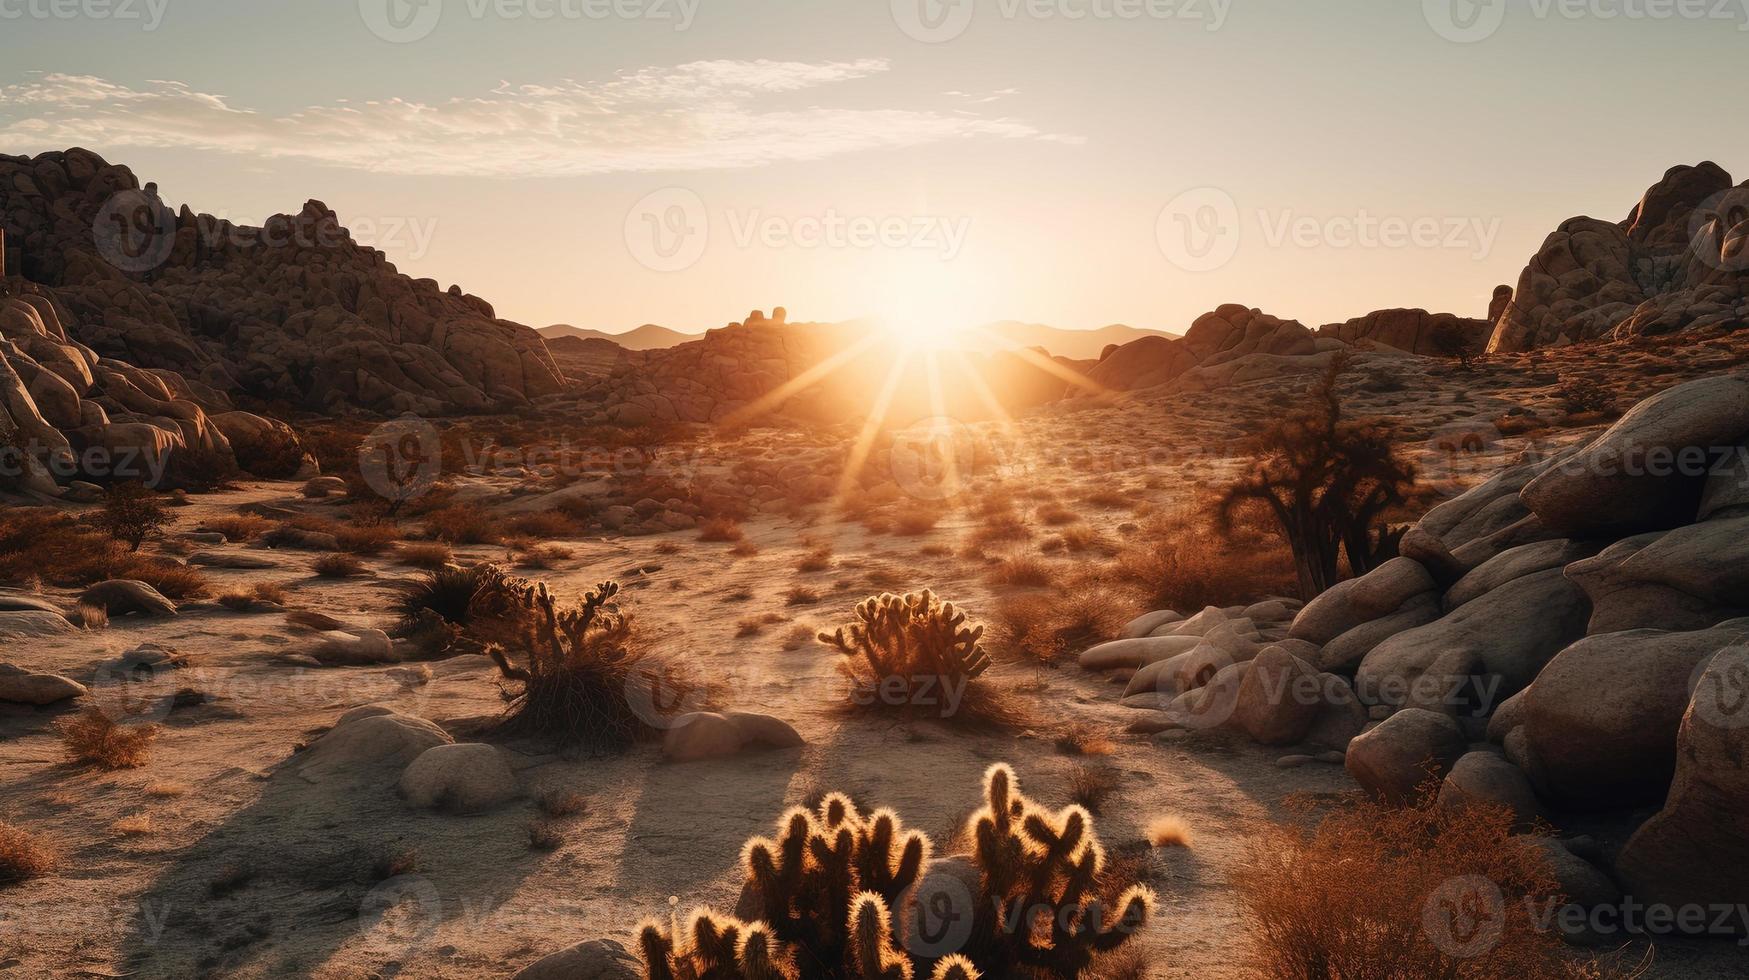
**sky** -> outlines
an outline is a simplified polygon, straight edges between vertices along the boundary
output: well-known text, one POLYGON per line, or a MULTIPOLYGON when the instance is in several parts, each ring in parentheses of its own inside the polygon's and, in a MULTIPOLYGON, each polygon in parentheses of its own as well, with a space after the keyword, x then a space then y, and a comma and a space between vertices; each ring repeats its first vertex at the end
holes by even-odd
POLYGON ((1735 71, 1749 53, 1749 0, 294 0, 0 0, 0 152, 19 154, 83 145, 157 183, 166 202, 252 224, 317 198, 407 273, 463 286, 515 321, 624 331, 647 321, 694 332, 783 304, 798 321, 883 316, 945 328, 1007 318, 1084 329, 1117 322, 1178 332, 1216 305, 1236 302, 1314 326, 1400 305, 1482 316, 1495 284, 1512 283, 1548 232, 1574 214, 1619 220, 1669 166, 1712 159, 1744 179, 1749 151, 1735 71))

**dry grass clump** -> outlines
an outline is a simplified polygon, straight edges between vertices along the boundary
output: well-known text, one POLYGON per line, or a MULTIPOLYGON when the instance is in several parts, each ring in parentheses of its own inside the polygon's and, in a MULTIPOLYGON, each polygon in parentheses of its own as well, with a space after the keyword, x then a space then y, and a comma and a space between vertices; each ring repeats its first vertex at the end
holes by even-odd
POLYGON ((557 819, 580 815, 587 811, 587 797, 578 791, 554 789, 544 792, 537 800, 537 806, 547 818, 557 819))
POLYGON ((1052 564, 1031 555, 1016 555, 1001 560, 988 574, 989 580, 996 584, 1023 587, 1039 587, 1051 584, 1054 578, 1052 564))
POLYGON ((1026 540, 1032 537, 1032 531, 1018 512, 1010 509, 984 513, 980 524, 968 537, 968 543, 978 548, 1000 543, 1026 540))
POLYGON ((110 825, 112 831, 127 836, 142 836, 152 833, 155 828, 150 814, 145 812, 139 812, 122 817, 110 825))
POLYGON ((108 626, 109 620, 108 612, 106 607, 90 603, 80 602, 68 613, 66 618, 73 624, 86 630, 93 631, 104 629, 108 626))
POLYGON ((1049 594, 1011 597, 997 603, 991 634, 991 647, 998 657, 1035 665, 1051 665, 1113 635, 1128 619, 1128 606, 1109 589, 1090 584, 1083 587, 1066 588, 1049 594))
POLYGON ((1208 512, 1195 506, 1151 517, 1138 532, 1129 537, 1117 558, 1116 577, 1135 591, 1142 604, 1149 609, 1199 610, 1208 606, 1224 606, 1253 601, 1267 595, 1298 595, 1298 579, 1289 547, 1271 525, 1236 519, 1225 534, 1218 532, 1208 512))
POLYGON ((0 821, 0 888, 47 875, 56 864, 57 854, 40 836, 9 822, 0 821))
POLYGON ((1494 977, 1561 978, 1599 975, 1597 964, 1570 959, 1557 932, 1538 930, 1537 912, 1558 895, 1558 885, 1532 838, 1512 834, 1513 816, 1506 808, 1486 804, 1443 809, 1428 801, 1419 807, 1393 808, 1367 801, 1329 815, 1311 829, 1272 823, 1252 837, 1252 846, 1231 874, 1254 944, 1254 968, 1261 974, 1285 978, 1343 977, 1367 980, 1406 977, 1490 978, 1494 977))
POLYGON ((574 552, 569 548, 562 545, 547 543, 538 543, 526 538, 507 540, 508 559, 519 568, 528 569, 550 569, 574 557, 574 552))
POLYGON ((1102 805, 1121 785, 1121 775, 1114 767, 1103 765, 1078 765, 1069 775, 1069 799, 1075 804, 1096 815, 1101 812, 1102 805))
POLYGON ((146 796, 158 799, 176 798, 186 795, 190 792, 190 788, 187 784, 171 781, 154 781, 146 785, 143 790, 146 796))
POLYGON ((271 582, 259 582, 254 585, 229 591, 219 596, 217 602, 229 609, 239 612, 249 612, 272 611, 284 606, 288 599, 288 595, 283 585, 271 582))
POLYGON ((1036 516, 1040 522, 1048 526, 1057 527, 1068 525, 1075 523, 1080 519, 1078 515, 1059 504, 1048 504, 1037 509, 1036 516))
POLYGON ((99 708, 93 707, 76 716, 56 722, 55 729, 62 738, 64 750, 70 762, 112 770, 141 767, 147 760, 149 747, 158 735, 157 725, 133 726, 120 726, 99 708))
POLYGON ((453 551, 447 543, 435 542, 403 542, 398 545, 396 556, 402 563, 420 568, 435 569, 448 564, 453 558, 453 551))
POLYGON ((564 843, 564 836, 558 826, 551 822, 538 820, 530 823, 527 828, 530 849, 542 852, 550 852, 558 850, 564 843))
POLYGON ((748 539, 743 539, 735 544, 729 551, 730 554, 737 557, 749 557, 758 555, 761 552, 758 546, 748 539))
POLYGON ((1175 815, 1165 815, 1150 821, 1145 831, 1149 844, 1156 848, 1178 847, 1189 848, 1192 843, 1192 834, 1188 824, 1183 818, 1175 815))
POLYGON ((569 510, 557 509, 517 515, 506 520, 503 526, 504 531, 510 535, 540 539, 571 538, 581 536, 587 532, 587 521, 569 510))
POLYGON ((17 582, 38 581, 61 588, 81 588, 107 579, 130 578, 146 582, 173 600, 196 599, 208 593, 209 583, 199 571, 169 559, 132 552, 125 544, 67 514, 47 508, 0 508, 0 581, 17 582))
POLYGON ((706 521, 701 527, 698 540, 702 542, 719 543, 738 542, 744 540, 745 534, 739 523, 732 518, 718 517, 706 521))
POLYGON ((1121 509, 1130 507, 1134 500, 1132 496, 1113 490, 1104 490, 1091 493, 1084 498, 1085 502, 1092 506, 1107 509, 1121 509))
POLYGON ((427 528, 434 538, 454 544, 493 544, 501 540, 501 532, 494 519, 482 508, 475 504, 455 504, 424 514, 427 528))
POLYGON ((222 534, 229 542, 241 542, 253 540, 273 526, 269 520, 258 515, 248 514, 237 514, 210 518, 203 521, 200 526, 200 530, 222 534))
POLYGON ((833 566, 833 547, 828 543, 812 543, 797 565, 797 571, 803 573, 816 573, 828 570, 833 566))
POLYGON ((914 537, 925 534, 933 530, 944 516, 940 510, 929 506, 918 505, 904 511, 895 517, 892 528, 897 535, 914 537))
POLYGON ((785 596, 785 602, 787 606, 810 605, 820 602, 820 594, 817 590, 807 587, 797 587, 789 590, 785 596))
POLYGON ((1058 735, 1054 742, 1056 749, 1064 754, 1078 756, 1105 756, 1114 753, 1116 749, 1116 743, 1102 732, 1088 725, 1078 724, 1068 728, 1058 735))
POLYGON ((403 536, 401 529, 394 523, 385 521, 336 524, 333 532, 345 552, 361 555, 379 555, 393 547, 403 536))
POLYGON ((360 577, 371 573, 363 561, 353 555, 345 553, 332 553, 321 556, 311 563, 311 570, 317 577, 333 579, 360 577))

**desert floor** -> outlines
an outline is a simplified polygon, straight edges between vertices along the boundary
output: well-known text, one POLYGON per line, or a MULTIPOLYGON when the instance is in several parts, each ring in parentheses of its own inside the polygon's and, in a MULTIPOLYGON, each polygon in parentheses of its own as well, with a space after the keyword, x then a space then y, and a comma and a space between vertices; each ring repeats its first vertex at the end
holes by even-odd
MULTIPOLYGON (((1123 733, 1136 714, 1118 703, 1119 687, 1072 664, 1042 670, 1006 664, 996 674, 1028 703, 1034 722, 1018 734, 987 734, 845 714, 836 654, 802 637, 847 620, 853 604, 873 592, 931 587, 975 613, 1025 589, 994 584, 989 569, 1009 550, 1036 553, 1051 529, 977 559, 961 546, 979 519, 962 499, 927 534, 896 536, 814 512, 744 522, 757 555, 698 540, 697 532, 560 541, 572 554, 538 575, 569 595, 612 577, 664 655, 683 657, 726 691, 725 706, 784 718, 808 741, 802 749, 667 765, 653 744, 620 756, 563 758, 527 742, 497 742, 514 756, 524 797, 487 815, 457 816, 413 810, 397 797, 394 779, 307 781, 286 767, 295 750, 353 706, 380 704, 435 720, 466 738, 503 707, 493 665, 475 655, 422 664, 323 668, 302 655, 316 640, 275 613, 238 613, 201 601, 166 619, 115 618, 105 630, 13 647, 3 658, 91 683, 97 701, 153 716, 164 728, 145 767, 107 773, 68 766, 50 724, 63 710, 0 707, 0 816, 48 835, 63 852, 54 874, 0 893, 0 976, 499 977, 578 939, 629 938, 638 920, 701 904, 732 908, 739 886, 738 856, 747 837, 769 833, 780 812, 825 790, 844 790, 866 807, 891 806, 941 848, 977 802, 980 774, 997 760, 1013 764, 1029 796, 1060 806, 1077 765, 1111 765, 1122 779, 1096 821, 1107 848, 1144 856, 1161 913, 1142 939, 1155 976, 1244 977, 1247 936, 1224 871, 1249 843, 1256 820, 1287 817, 1286 800, 1329 801, 1355 789, 1340 765, 1276 766, 1285 752, 1214 734, 1154 738, 1123 733), (189 665, 147 681, 124 681, 105 666, 148 640, 181 650, 189 665), (554 821, 563 839, 555 851, 530 847, 540 796, 558 789, 583 794, 584 812, 554 821), (1142 829, 1167 813, 1183 818, 1194 835, 1189 848, 1146 849, 1142 829), (1111 739, 1110 754, 1085 759, 1059 749, 1058 736, 1078 727, 1111 739), (798 561, 830 543, 831 568, 802 574, 798 561), (206 693, 205 704, 177 704, 182 689, 206 693), (750 636, 738 624, 766 619, 750 636)), ((1135 532, 1136 506, 1167 508, 1234 468, 1234 440, 1271 412, 1291 406, 1301 381, 1267 380, 1212 394, 1144 394, 1116 404, 1075 402, 1013 422, 1014 453, 974 493, 1005 483, 1029 510, 1056 501, 1113 543, 1135 532), (1101 492, 1129 498, 1131 507, 1089 504, 1101 492)), ((1428 360, 1368 356, 1351 411, 1395 418, 1436 494, 1455 493, 1528 447, 1553 448, 1597 430, 1607 419, 1563 416, 1553 376, 1592 373, 1627 403, 1672 382, 1740 365, 1746 352, 1736 343, 1548 356, 1541 365, 1508 359, 1471 374, 1428 360), (1452 433, 1504 430, 1454 466, 1441 449, 1452 433), (1535 413, 1536 425, 1497 425, 1515 409, 1535 413)), ((294 605, 358 626, 387 626, 393 588, 418 572, 389 554, 365 559, 372 576, 337 580, 312 576, 313 553, 224 544, 272 563, 262 570, 209 569, 217 592, 259 581, 285 584, 294 605)), ((171 535, 255 503, 321 515, 339 502, 303 499, 295 484, 251 484, 191 498, 171 535)), ((1736 947, 1660 945, 1651 975, 1723 976, 1742 960, 1736 947)), ((757 429, 717 449, 726 459, 783 444, 781 433, 757 429)), ((1056 567, 1106 560, 1097 550, 1046 558, 1056 567)), ((457 557, 501 560, 503 547, 458 546, 457 557)), ((503 478, 462 476, 459 482, 497 490, 503 478)))

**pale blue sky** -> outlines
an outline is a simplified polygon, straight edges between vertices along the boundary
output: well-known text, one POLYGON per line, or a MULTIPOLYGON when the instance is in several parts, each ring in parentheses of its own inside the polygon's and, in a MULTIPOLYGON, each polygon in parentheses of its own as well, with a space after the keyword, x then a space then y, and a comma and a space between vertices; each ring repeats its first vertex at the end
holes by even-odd
MULTIPOLYGON (((1084 328, 1116 321, 1175 330, 1222 302, 1241 302, 1313 325, 1399 304, 1480 314, 1495 283, 1512 281, 1548 230, 1573 213, 1617 219, 1668 166, 1712 158, 1742 179, 1749 166, 1738 79, 1749 45, 1740 3, 1723 19, 1604 18, 1599 12, 1645 9, 1645 0, 1590 0, 1582 16, 1556 14, 1543 2, 1510 3, 1496 32, 1471 44, 1441 37, 1418 0, 1232 0, 1213 32, 1214 0, 1199 0, 1176 18, 1039 20, 1014 0, 977 0, 964 34, 935 45, 906 36, 886 0, 701 0, 686 31, 672 19, 471 17, 469 0, 448 0, 428 37, 392 44, 369 31, 358 0, 131 0, 142 19, 162 3, 162 20, 0 18, 0 152, 84 144, 158 182, 167 200, 248 222, 320 197, 349 223, 374 222, 380 243, 405 271, 463 285, 515 320, 624 329, 646 321, 699 330, 781 302, 807 320, 930 309, 956 320, 1016 318, 1084 328), (1231 259, 1209 271, 1192 270, 1156 236, 1162 207, 1194 187, 1216 187, 1233 206, 1239 232, 1231 259), (678 271, 658 271, 627 235, 628 216, 649 193, 674 186, 695 194, 711 230, 701 255, 678 271), (907 234, 872 247, 814 247, 791 219, 901 219, 907 234), (1344 244, 1343 229, 1362 213, 1437 224, 1440 242, 1400 247, 1344 244), (1302 218, 1314 219, 1299 241, 1277 237, 1302 218), (737 240, 761 219, 776 228, 737 240), (946 231, 965 238, 947 258, 946 231)), ((1050 0, 1053 9, 1109 9, 1114 0, 1050 0)), ((24 11, 33 0, 0 0, 0 13, 24 11)))

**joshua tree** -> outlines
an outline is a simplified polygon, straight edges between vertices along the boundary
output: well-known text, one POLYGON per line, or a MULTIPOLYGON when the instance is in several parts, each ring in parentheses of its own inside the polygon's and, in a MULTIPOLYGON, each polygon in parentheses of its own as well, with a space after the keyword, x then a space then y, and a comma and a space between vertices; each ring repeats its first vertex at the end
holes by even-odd
POLYGON ((1345 418, 1338 382, 1349 361, 1339 353, 1312 391, 1307 407, 1275 423, 1249 441, 1254 469, 1228 488, 1217 505, 1217 519, 1226 526, 1240 506, 1259 501, 1273 513, 1292 549, 1302 598, 1310 599, 1338 581, 1343 552, 1354 575, 1364 574, 1394 552, 1395 536, 1379 522, 1386 509, 1402 502, 1415 477, 1413 466, 1397 457, 1389 429, 1375 423, 1345 418))

